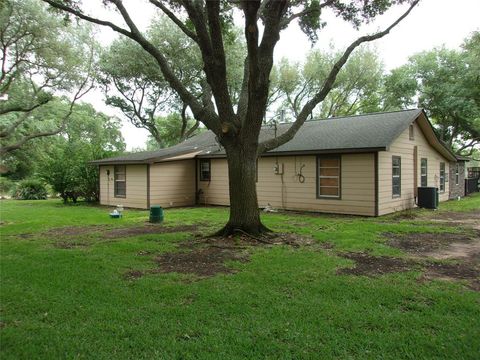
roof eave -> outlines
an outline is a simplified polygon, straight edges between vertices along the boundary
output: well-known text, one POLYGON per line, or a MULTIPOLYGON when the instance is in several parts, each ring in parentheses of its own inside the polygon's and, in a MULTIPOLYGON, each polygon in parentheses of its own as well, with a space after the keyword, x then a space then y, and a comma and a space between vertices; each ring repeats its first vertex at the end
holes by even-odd
MULTIPOLYGON (((387 149, 384 147, 371 147, 367 148, 355 148, 347 149, 343 148, 335 149, 317 149, 313 150, 293 151, 274 151, 265 153, 260 155, 260 157, 286 156, 312 155, 331 154, 337 154, 360 153, 371 153, 380 151, 384 151, 387 149)), ((227 154, 203 154, 196 156, 199 158, 225 158, 227 154)))
MULTIPOLYGON (((417 116, 417 120, 418 119, 422 117, 419 115, 423 115, 423 120, 424 118, 423 124, 426 124, 427 127, 433 137, 436 141, 436 144, 432 144, 429 140, 430 145, 431 145, 440 153, 447 159, 451 161, 457 161, 457 155, 453 153, 453 151, 446 146, 438 137, 432 124, 429 120, 424 110, 422 109, 420 114, 417 116)), ((418 126, 422 127, 420 122, 418 126)), ((422 130, 424 130, 423 127, 422 130)), ((428 142, 428 137, 427 140, 428 142)))

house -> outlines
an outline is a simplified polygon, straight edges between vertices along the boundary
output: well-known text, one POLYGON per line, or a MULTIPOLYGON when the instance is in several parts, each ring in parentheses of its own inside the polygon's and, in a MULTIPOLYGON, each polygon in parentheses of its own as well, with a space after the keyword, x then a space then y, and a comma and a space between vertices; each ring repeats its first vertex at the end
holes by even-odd
MULTIPOLYGON (((307 121, 291 141, 259 157, 257 188, 259 205, 285 209, 371 216, 383 215, 415 206, 417 186, 431 186, 439 188, 439 200, 445 201, 464 192, 464 182, 455 156, 437 137, 423 110, 411 110, 307 121)), ((170 148, 95 161, 100 169, 100 203, 106 205, 122 204, 127 207, 148 208, 152 204, 170 207, 201 205, 229 205, 228 169, 225 153, 212 132, 207 131, 170 148)), ((265 126, 261 133, 261 140, 276 136, 288 128, 289 124, 281 124, 277 126, 265 126)))

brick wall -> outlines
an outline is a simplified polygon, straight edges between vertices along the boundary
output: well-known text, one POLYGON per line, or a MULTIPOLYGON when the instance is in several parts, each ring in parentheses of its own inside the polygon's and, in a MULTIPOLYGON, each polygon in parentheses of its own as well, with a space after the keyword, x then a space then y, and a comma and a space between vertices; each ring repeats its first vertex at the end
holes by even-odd
POLYGON ((463 197, 465 194, 465 161, 459 161, 457 162, 451 162, 450 165, 449 179, 450 199, 454 199, 458 197, 458 196, 463 197), (457 163, 459 168, 459 176, 458 185, 456 185, 456 169, 457 163))

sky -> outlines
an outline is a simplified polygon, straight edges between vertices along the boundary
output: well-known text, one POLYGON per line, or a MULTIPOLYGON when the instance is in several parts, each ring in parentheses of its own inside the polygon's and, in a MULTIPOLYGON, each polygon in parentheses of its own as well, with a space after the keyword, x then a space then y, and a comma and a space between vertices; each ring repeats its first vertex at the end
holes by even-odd
MULTIPOLYGON (((421 0, 418 6, 396 27, 386 36, 372 43, 375 47, 384 64, 387 71, 405 64, 410 56, 416 53, 444 45, 449 48, 455 49, 459 48, 463 41, 467 37, 474 31, 480 31, 480 0, 421 0)), ((326 50, 333 46, 337 49, 344 49, 353 41, 361 35, 373 33, 386 27, 403 13, 407 7, 403 6, 392 9, 371 23, 357 31, 350 25, 338 19, 331 13, 325 12, 323 19, 327 21, 327 27, 322 30, 319 35, 319 40, 313 47, 326 50)), ((280 40, 275 50, 275 61, 285 57, 293 61, 302 62, 312 45, 296 24, 281 32, 280 40)), ((148 134, 146 130, 136 128, 125 119, 120 112, 104 104, 102 94, 98 89, 84 96, 83 101, 92 103, 99 110, 111 115, 117 115, 123 120, 122 133, 127 144, 127 150, 144 147, 148 134)), ((141 30, 147 27, 153 14, 151 5, 143 0, 126 0, 125 4, 133 19, 141 30)), ((84 2, 89 13, 94 13, 97 18, 109 20, 121 25, 122 21, 119 17, 108 12, 99 5, 100 0, 89 0, 84 2)), ((98 31, 98 39, 102 44, 107 45, 117 36, 111 29, 103 28, 98 31)))

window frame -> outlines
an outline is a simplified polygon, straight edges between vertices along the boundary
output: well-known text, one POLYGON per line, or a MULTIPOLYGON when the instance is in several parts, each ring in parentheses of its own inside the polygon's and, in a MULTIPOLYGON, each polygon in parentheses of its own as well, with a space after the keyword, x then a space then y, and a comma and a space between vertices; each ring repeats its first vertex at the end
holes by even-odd
POLYGON ((401 172, 402 174, 401 167, 401 156, 392 156, 392 198, 400 198, 401 196, 401 187, 402 189, 401 182, 402 178, 401 177, 401 172), (394 175, 394 171, 393 170, 395 166, 394 164, 394 160, 398 160, 398 165, 399 173, 398 175, 394 175), (398 190, 398 194, 394 192, 395 186, 394 181, 394 177, 399 179, 398 190))
POLYGON ((459 165, 457 162, 455 170, 455 185, 458 186, 459 184, 459 165))
POLYGON ((114 165, 114 197, 117 198, 126 198, 126 186, 127 182, 126 177, 126 170, 127 166, 125 165, 114 165), (118 190, 118 183, 123 181, 124 185, 124 193, 119 195, 118 190), (123 174, 124 176, 124 180, 118 180, 117 178, 119 174, 123 174), (119 168, 123 168, 123 173, 118 171, 119 168))
POLYGON ((420 165, 420 174, 421 182, 420 180, 421 187, 427 187, 428 185, 428 159, 426 158, 421 158, 420 165), (423 174, 423 163, 425 160, 425 174, 423 174), (425 177, 425 186, 423 180, 425 177))
POLYGON ((410 125, 409 126, 409 140, 415 140, 415 132, 414 125, 412 124, 410 125))
POLYGON ((200 159, 199 164, 199 181, 203 181, 204 182, 209 181, 207 182, 211 181, 211 160, 209 159, 200 159), (204 178, 203 175, 202 168, 202 164, 208 164, 208 178, 204 178))
POLYGON ((440 193, 444 193, 446 188, 446 181, 445 177, 446 171, 445 162, 440 162, 439 165, 439 191, 440 193), (442 170, 442 166, 443 164, 443 168, 442 170), (443 170, 443 174, 442 176, 442 172, 443 170), (442 190, 442 186, 443 184, 443 188, 442 190))
POLYGON ((342 179, 341 175, 342 171, 342 160, 341 155, 318 155, 316 158, 316 191, 317 199, 337 200, 341 200, 342 196, 341 189, 342 191, 342 185, 341 183, 342 179), (338 195, 321 195, 320 192, 320 161, 323 159, 333 159, 338 160, 338 176, 322 176, 322 178, 338 178, 338 195))

